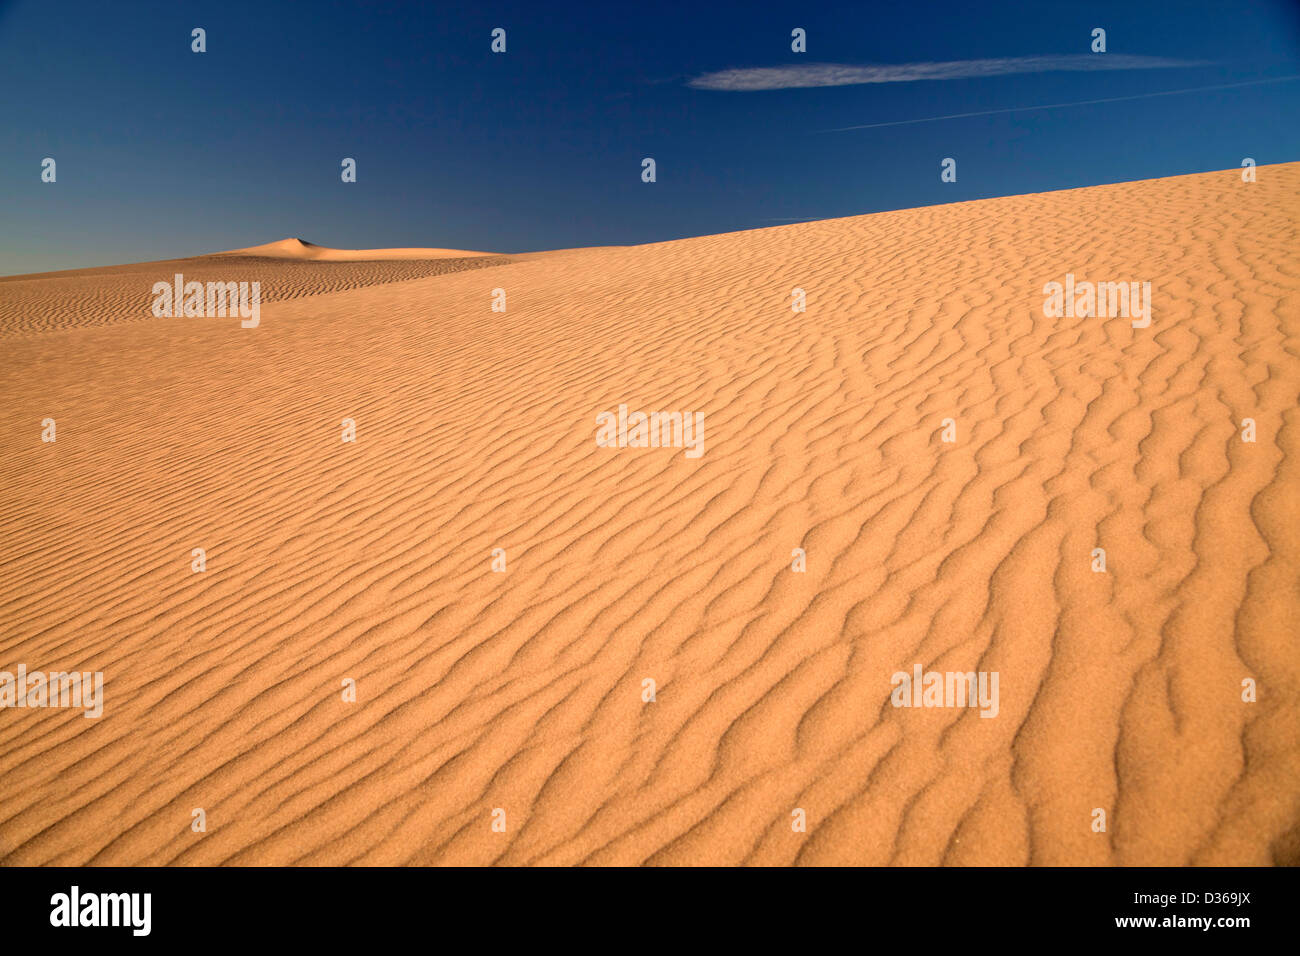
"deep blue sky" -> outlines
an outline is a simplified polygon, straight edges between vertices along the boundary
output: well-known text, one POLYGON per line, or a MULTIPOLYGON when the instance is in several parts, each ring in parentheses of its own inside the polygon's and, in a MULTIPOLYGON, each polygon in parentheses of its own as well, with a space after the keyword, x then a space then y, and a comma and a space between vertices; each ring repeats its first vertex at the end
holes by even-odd
POLYGON ((192 255, 296 236, 334 247, 438 246, 506 252, 589 245, 638 243, 914 206, 1236 167, 1245 155, 1263 164, 1300 160, 1300 80, 832 133, 828 129, 959 113, 1128 96, 1300 75, 1300 4, 1293 0, 1079 3, 733 3, 470 4, 314 2, 77 2, 0 0, 0 275, 192 255), (839 64, 858 66, 1086 54, 1097 25, 1107 30, 1107 56, 1161 57, 1190 65, 1137 69, 1035 72, 936 80, 738 92, 692 87, 691 79, 724 69, 839 64), (949 155, 958 159, 958 183, 940 183, 939 162, 949 155), (343 156, 358 161, 358 183, 344 185, 338 174, 343 156), (789 32, 798 25, 808 32, 808 53, 791 53, 789 32), (40 162, 48 155, 58 162, 55 185, 40 182, 40 162), (207 29, 207 53, 191 53, 190 29, 207 29), (641 158, 656 158, 658 182, 641 183, 641 158), (507 54, 490 52, 490 31, 507 29, 507 54))

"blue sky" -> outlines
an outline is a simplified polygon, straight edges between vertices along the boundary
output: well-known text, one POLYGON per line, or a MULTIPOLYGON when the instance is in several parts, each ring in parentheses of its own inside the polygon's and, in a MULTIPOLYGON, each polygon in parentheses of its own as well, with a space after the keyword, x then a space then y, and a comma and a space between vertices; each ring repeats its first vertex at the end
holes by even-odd
POLYGON ((439 246, 503 252, 654 241, 891 209, 1236 167, 1246 155, 1264 164, 1300 160, 1300 80, 1281 79, 1300 74, 1300 2, 1023 3, 748 3, 472 4, 316 2, 0 2, 0 275, 201 254, 295 235, 334 247, 439 246), (940 182, 942 158, 958 159, 957 183, 940 182), (340 182, 343 157, 357 159, 357 183, 340 182), (190 30, 207 30, 207 53, 191 53, 190 30), (57 183, 41 183, 41 160, 57 159, 57 183), (656 158, 657 183, 641 182, 641 159, 656 158), (491 53, 491 30, 507 30, 507 53, 491 53), (1107 53, 1090 53, 1094 27, 1106 29, 1107 53), (791 52, 794 27, 807 30, 807 53, 791 52), (993 111, 1094 100, 1105 101, 1012 112, 993 111), (928 122, 900 122, 963 113, 983 114, 928 122))

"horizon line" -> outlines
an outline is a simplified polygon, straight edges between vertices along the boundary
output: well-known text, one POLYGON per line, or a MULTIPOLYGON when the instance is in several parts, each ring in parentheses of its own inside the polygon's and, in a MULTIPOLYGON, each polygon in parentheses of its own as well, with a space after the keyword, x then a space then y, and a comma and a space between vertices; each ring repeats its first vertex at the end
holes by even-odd
MULTIPOLYGON (((961 199, 826 216, 805 217, 783 216, 764 217, 761 221, 791 225, 835 220, 972 202, 984 202, 1080 189, 1087 189, 1225 172, 1240 172, 1241 166, 1230 166, 1200 171, 1068 186, 1017 193, 1006 193, 976 198, 961 199)), ((356 252, 379 252, 397 249, 436 248, 440 247, 383 246, 360 249, 326 246, 290 234, 278 240, 235 249, 131 262, 117 262, 34 272, 0 274, 0 281, 24 279, 57 274, 138 265, 147 265, 243 253, 248 249, 293 240, 329 251, 356 252)), ((493 251, 472 251, 470 256, 523 256, 595 248, 630 248, 781 227, 777 225, 743 227, 636 243, 604 243, 585 246, 567 246, 511 252, 493 251)), ((1255 164, 1257 168, 1300 163, 1300 158, 1255 164)), ((285 262, 308 261, 330 261, 284 257, 264 256, 264 258, 285 262)), ((378 262, 384 259, 361 259, 354 262, 378 262)))

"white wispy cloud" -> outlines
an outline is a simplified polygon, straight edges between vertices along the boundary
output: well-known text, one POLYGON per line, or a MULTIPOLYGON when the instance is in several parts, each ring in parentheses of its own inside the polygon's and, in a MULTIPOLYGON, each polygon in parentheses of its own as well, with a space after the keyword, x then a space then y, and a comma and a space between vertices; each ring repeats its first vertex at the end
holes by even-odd
POLYGON ((773 67, 730 69, 703 74, 690 80, 688 85, 698 89, 728 91, 733 92, 957 79, 1055 71, 1088 71, 1177 68, 1204 65, 1201 61, 1188 61, 1162 57, 1106 53, 1102 54, 1048 55, 897 64, 865 65, 818 63, 773 67))
POLYGON ((1053 109, 1085 105, 1091 105, 1187 94, 1199 92, 1224 90, 1266 84, 1292 81, 1300 78, 1300 73, 1285 76, 1233 83, 1160 91, 1116 97, 1072 101, 1057 103, 995 109, 927 117, 881 122, 822 130, 818 132, 837 132, 888 127, 953 119, 1000 114, 1053 109))

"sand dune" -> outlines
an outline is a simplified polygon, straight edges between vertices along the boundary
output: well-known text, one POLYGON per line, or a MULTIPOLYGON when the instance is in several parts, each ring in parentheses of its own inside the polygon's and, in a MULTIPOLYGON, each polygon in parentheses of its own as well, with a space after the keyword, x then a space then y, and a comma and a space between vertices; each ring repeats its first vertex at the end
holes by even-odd
POLYGON ((415 278, 399 256, 349 286, 302 270, 359 266, 237 250, 221 277, 257 269, 279 290, 254 330, 226 318, 152 319, 146 270, 0 281, 0 554, 0 669, 103 671, 104 716, 66 709, 0 709, 0 843, 13 864, 1295 864, 1300 862, 1300 352, 1300 164, 1262 167, 1251 185, 1236 170, 908 210, 625 248, 576 250, 415 278), (1152 323, 1139 329, 1124 317, 1044 317, 1044 285, 1068 274, 1094 281, 1151 281, 1152 323), (620 406, 704 414, 701 457, 676 448, 596 447, 597 414, 620 406), (892 674, 923 671, 999 673, 999 710, 893 707, 892 674), (57 442, 41 442, 43 419, 57 419, 57 442), (507 312, 492 312, 493 288, 507 290, 507 312), (191 572, 193 548, 206 549, 207 571, 191 572), (792 312, 792 289, 806 290, 807 312, 792 312), (343 418, 356 421, 356 443, 341 441, 343 418))
POLYGON ((393 248, 358 250, 344 250, 325 247, 297 238, 287 238, 276 242, 215 254, 225 256, 252 256, 319 261, 368 261, 400 259, 438 259, 493 255, 488 253, 460 250, 429 248, 393 248))
MULTIPOLYGON (((267 246, 204 256, 53 273, 0 277, 0 337, 152 319, 153 287, 156 282, 173 283, 176 273, 199 283, 234 281, 259 282, 261 302, 273 302, 501 265, 511 261, 508 257, 468 252, 463 257, 378 255, 353 259, 341 250, 322 250, 340 256, 292 256, 281 242, 267 246), (278 247, 281 252, 253 252, 278 247)), ((449 250, 365 250, 375 253, 429 253, 449 250)))

